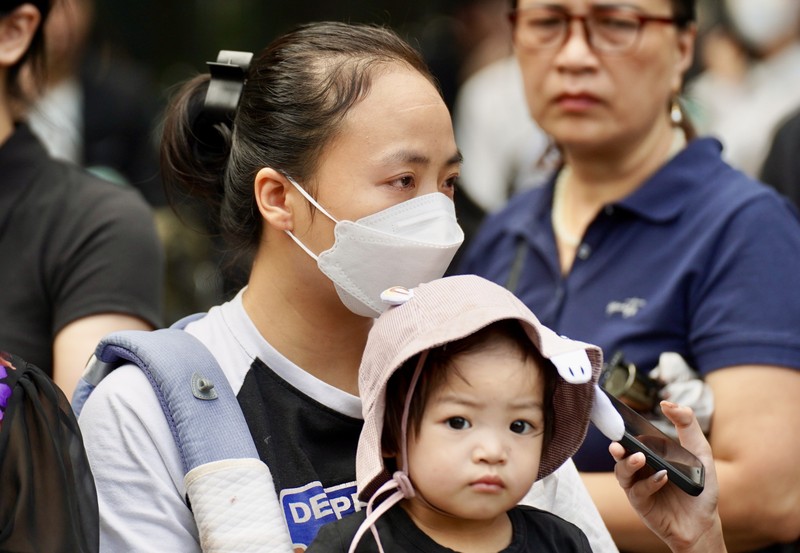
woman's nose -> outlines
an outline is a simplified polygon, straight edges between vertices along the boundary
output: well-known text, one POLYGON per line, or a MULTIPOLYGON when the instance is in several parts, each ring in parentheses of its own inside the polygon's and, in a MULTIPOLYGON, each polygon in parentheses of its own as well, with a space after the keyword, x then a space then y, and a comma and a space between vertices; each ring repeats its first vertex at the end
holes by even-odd
POLYGON ((561 46, 556 57, 556 64, 560 70, 584 70, 597 65, 597 57, 590 43, 589 31, 584 20, 578 19, 573 19, 570 23, 567 36, 564 42, 561 46))

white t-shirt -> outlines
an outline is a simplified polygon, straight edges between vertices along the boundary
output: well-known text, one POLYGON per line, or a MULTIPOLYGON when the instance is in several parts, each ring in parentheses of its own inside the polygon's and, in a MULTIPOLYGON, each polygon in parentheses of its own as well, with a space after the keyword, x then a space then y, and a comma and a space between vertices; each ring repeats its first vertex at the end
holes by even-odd
POLYGON ((80 165, 83 161, 83 94, 78 79, 70 78, 49 89, 45 93, 28 112, 28 124, 53 157, 80 165))

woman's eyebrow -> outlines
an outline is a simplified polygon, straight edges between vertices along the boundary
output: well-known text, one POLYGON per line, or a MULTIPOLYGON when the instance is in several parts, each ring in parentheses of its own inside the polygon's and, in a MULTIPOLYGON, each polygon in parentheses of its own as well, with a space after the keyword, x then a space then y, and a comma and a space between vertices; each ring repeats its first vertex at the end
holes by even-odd
MULTIPOLYGON (((382 158, 385 163, 408 163, 420 165, 431 165, 431 159, 429 156, 413 150, 401 150, 392 152, 382 158)), ((463 163, 463 156, 459 150, 447 160, 446 165, 455 165, 463 163)))
POLYGON ((428 165, 432 162, 429 156, 413 150, 398 150, 388 154, 382 158, 383 162, 388 163, 409 163, 421 165, 428 165))

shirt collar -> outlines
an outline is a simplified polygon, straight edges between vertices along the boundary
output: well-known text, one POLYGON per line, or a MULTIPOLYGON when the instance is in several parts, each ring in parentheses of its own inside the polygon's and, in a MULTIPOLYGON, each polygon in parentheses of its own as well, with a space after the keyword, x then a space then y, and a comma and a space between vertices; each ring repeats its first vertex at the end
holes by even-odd
POLYGON ((6 221, 32 183, 36 182, 46 169, 46 165, 41 161, 49 158, 43 147, 27 126, 23 124, 17 124, 14 131, 0 147, 0 168, 2 168, 2 178, 0 178, 0 221, 6 221))
MULTIPOLYGON (((634 192, 613 205, 655 223, 665 223, 679 216, 691 200, 689 191, 699 183, 707 181, 717 168, 716 164, 708 163, 709 158, 718 160, 722 147, 721 143, 715 138, 701 138, 690 141, 684 149, 672 158, 634 192)), ((510 232, 533 240, 540 235, 544 226, 550 225, 550 214, 556 174, 542 187, 528 192, 513 200, 504 223, 510 232), (540 201, 532 200, 538 197, 540 201)))
POLYGON ((17 124, 12 133, 3 144, 0 144, 0 165, 3 169, 3 187, 10 186, 23 187, 33 180, 42 171, 41 160, 49 157, 44 148, 26 124, 17 124))
POLYGON ((635 191, 615 204, 615 206, 626 210, 654 223, 664 223, 674 219, 682 213, 691 199, 689 191, 699 183, 708 179, 714 170, 714 165, 705 162, 711 155, 717 159, 722 148, 719 141, 713 138, 704 138, 691 141, 685 148, 671 159, 635 191))

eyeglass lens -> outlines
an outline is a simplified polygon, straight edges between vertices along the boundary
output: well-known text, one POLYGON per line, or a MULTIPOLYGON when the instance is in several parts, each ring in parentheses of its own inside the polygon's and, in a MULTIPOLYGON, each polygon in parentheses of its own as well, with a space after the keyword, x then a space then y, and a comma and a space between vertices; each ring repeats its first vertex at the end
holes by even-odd
POLYGON ((631 47, 636 43, 642 24, 650 19, 635 10, 617 7, 611 8, 594 8, 585 16, 574 15, 570 11, 544 6, 517 10, 515 17, 516 21, 515 31, 517 39, 522 46, 530 48, 545 48, 558 47, 565 42, 570 33, 572 20, 577 19, 582 22, 590 45, 593 49, 608 52, 621 52, 631 47))

